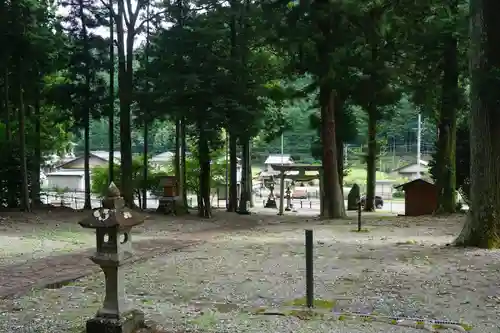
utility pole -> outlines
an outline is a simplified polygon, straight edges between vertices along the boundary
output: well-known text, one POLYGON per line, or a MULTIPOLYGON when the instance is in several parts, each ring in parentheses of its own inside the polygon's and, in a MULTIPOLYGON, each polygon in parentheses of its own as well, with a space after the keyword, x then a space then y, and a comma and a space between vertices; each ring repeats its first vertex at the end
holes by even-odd
POLYGON ((285 164, 284 163, 284 136, 282 132, 281 137, 281 165, 285 164))

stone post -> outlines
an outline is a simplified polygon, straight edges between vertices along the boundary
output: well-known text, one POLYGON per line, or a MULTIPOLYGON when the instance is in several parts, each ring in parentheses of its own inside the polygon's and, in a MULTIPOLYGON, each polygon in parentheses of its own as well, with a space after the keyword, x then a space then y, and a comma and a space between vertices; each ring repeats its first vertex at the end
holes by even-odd
POLYGON ((131 228, 144 222, 145 216, 126 208, 119 191, 115 184, 111 183, 105 197, 102 202, 102 207, 94 210, 93 214, 79 223, 83 228, 91 228, 96 230, 96 251, 90 259, 102 268, 105 276, 105 296, 102 308, 97 313, 95 317, 86 321, 86 333, 130 333, 144 326, 144 313, 134 309, 127 300, 125 290, 124 265, 132 255, 131 239, 131 228))
POLYGON ((285 172, 282 170, 280 173, 280 200, 279 211, 278 215, 283 215, 284 211, 284 207, 285 183, 285 172))

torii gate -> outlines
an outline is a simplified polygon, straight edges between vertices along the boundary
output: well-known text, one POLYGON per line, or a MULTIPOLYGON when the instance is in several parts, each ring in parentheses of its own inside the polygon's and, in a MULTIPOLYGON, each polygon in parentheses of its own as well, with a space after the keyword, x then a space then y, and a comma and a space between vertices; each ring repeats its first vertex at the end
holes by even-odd
POLYGON ((323 210, 323 206, 324 196, 322 185, 323 181, 323 169, 322 165, 300 164, 290 164, 286 165, 278 164, 271 164, 272 169, 280 173, 280 198, 279 211, 278 215, 283 215, 284 211, 284 204, 285 178, 289 178, 294 180, 303 181, 307 181, 319 178, 320 206, 320 212, 324 211, 323 210), (305 172, 308 171, 316 171, 319 175, 306 175, 305 172), (292 175, 286 173, 298 172, 298 174, 294 174, 292 175))

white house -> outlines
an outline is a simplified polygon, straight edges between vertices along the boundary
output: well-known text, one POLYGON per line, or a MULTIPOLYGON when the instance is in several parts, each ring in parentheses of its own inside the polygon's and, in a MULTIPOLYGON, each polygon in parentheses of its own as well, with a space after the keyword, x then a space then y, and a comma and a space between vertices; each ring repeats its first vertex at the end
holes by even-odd
MULTIPOLYGON (((90 151, 89 162, 91 168, 98 166, 107 166, 109 159, 109 152, 105 151, 90 151)), ((74 158, 66 160, 60 164, 55 168, 58 170, 66 169, 77 170, 84 170, 84 157, 82 154, 81 156, 74 158)), ((114 155, 115 163, 119 164, 121 159, 121 155, 119 151, 114 151, 114 155)))
POLYGON ((264 163, 265 165, 265 170, 269 172, 273 171, 271 164, 282 164, 287 165, 294 164, 294 162, 290 155, 286 154, 283 155, 279 154, 272 154, 267 157, 267 158, 264 163))
POLYGON ((421 175, 425 175, 429 173, 429 170, 428 161, 420 160, 419 163, 411 163, 395 169, 391 172, 401 177, 406 177, 404 178, 412 179, 416 178, 419 172, 420 172, 421 175))
POLYGON ((173 152, 166 151, 166 152, 161 153, 151 157, 150 161, 154 163, 161 164, 165 164, 169 163, 174 159, 175 155, 173 152))
POLYGON ((62 170, 60 171, 53 172, 46 175, 47 187, 50 189, 64 189, 77 192, 84 190, 84 170, 62 170))

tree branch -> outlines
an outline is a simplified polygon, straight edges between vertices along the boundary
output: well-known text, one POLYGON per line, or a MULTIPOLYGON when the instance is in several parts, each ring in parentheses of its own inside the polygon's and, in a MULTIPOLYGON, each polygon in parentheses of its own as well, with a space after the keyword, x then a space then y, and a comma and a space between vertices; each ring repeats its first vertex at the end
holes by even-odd
POLYGON ((168 11, 168 9, 167 9, 154 14, 155 15, 152 15, 148 18, 146 18, 142 21, 139 24, 136 29, 139 30, 144 26, 144 24, 158 18, 162 15, 167 13, 168 11))

